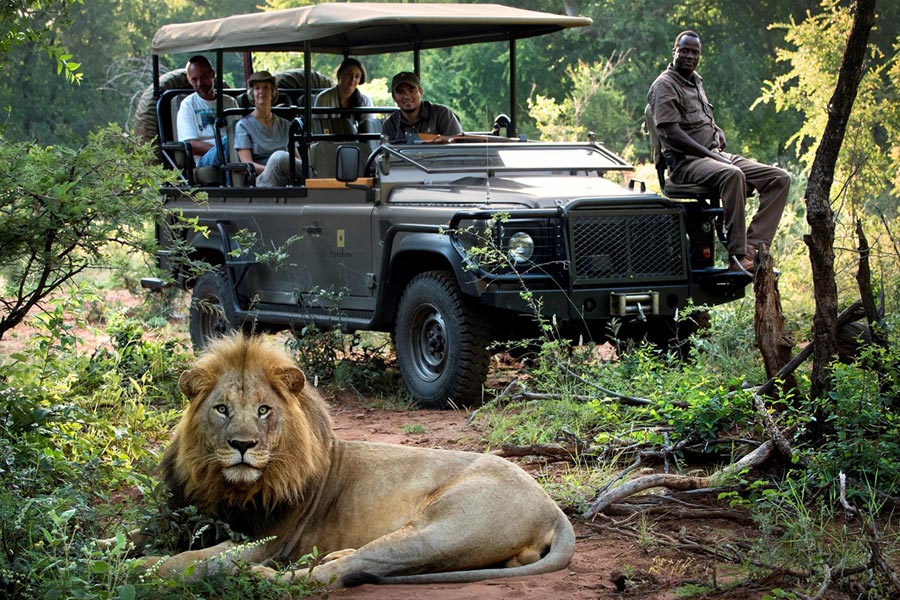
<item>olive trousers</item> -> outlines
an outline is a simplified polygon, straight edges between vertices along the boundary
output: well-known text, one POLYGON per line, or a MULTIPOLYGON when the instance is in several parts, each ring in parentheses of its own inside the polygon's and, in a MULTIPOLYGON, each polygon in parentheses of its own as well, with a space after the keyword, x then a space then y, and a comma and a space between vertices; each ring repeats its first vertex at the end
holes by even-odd
POLYGON ((697 158, 690 157, 680 163, 670 174, 670 181, 681 184, 697 184, 717 188, 722 202, 728 253, 737 257, 750 256, 752 250, 748 246, 757 247, 763 244, 770 246, 779 224, 786 202, 791 180, 787 172, 777 167, 762 164, 735 154, 720 152, 721 156, 729 160, 728 164, 707 157, 697 158), (759 197, 759 207, 747 227, 745 210, 748 190, 757 190, 759 197))

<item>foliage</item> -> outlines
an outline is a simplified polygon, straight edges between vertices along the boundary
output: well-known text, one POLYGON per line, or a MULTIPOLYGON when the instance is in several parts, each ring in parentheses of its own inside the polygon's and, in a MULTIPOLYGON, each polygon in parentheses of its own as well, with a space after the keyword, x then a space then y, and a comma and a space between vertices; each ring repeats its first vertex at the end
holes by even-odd
POLYGON ((152 149, 125 135, 118 127, 112 126, 91 135, 85 145, 78 150, 33 144, 0 144, 0 159, 6 167, 0 174, 0 280, 2 287, 0 336, 21 321, 29 311, 47 297, 102 260, 108 244, 114 242, 147 252, 153 243, 145 237, 146 223, 153 220, 160 207, 156 189, 172 173, 151 165, 152 149))
POLYGON ((7 598, 83 598, 87 599, 178 598, 279 598, 315 594, 319 588, 301 581, 291 584, 266 582, 247 573, 191 584, 163 581, 145 572, 129 554, 123 530, 141 522, 155 537, 154 549, 173 549, 181 538, 192 539, 219 528, 217 536, 236 537, 225 526, 191 510, 168 511, 166 494, 153 482, 158 448, 181 413, 182 401, 176 374, 186 369, 190 356, 179 341, 146 339, 146 324, 114 312, 105 315, 111 345, 85 356, 73 331, 85 325, 76 318, 97 295, 82 287, 57 300, 54 310, 39 315, 32 324, 36 330, 27 352, 4 358, 0 388, 0 441, 5 449, 0 474, 0 593, 7 598), (110 544, 102 545, 93 540, 108 536, 110 531, 120 531, 110 544), (144 507, 124 499, 143 495, 148 501, 144 507))
MULTIPOLYGON (((313 325, 307 325, 296 331, 287 345, 313 385, 330 385, 342 389, 352 388, 358 393, 378 396, 395 394, 400 387, 399 371, 389 356, 390 340, 383 335, 373 332, 355 332, 346 335, 341 328, 342 313, 336 308, 331 308, 336 325, 331 328, 320 328, 313 325)), ((338 307, 341 294, 323 290, 317 290, 317 301, 326 307, 338 307)))
POLYGON ((574 65, 566 66, 566 73, 572 84, 572 93, 559 104, 540 94, 529 100, 529 111, 542 135, 541 139, 549 141, 585 140, 589 132, 594 134, 599 141, 620 140, 626 136, 627 125, 620 117, 625 113, 624 94, 608 83, 615 71, 615 65, 611 60, 603 64, 590 65, 580 60, 574 65))
POLYGON ((150 473, 157 460, 152 448, 163 440, 182 398, 171 373, 184 367, 186 356, 173 343, 142 340, 140 325, 123 319, 110 326, 112 348, 86 357, 79 349, 70 317, 94 297, 91 293, 77 290, 57 302, 55 310, 40 315, 33 324, 40 333, 31 338, 28 353, 10 355, 3 366, 4 379, 0 385, 0 441, 6 449, 0 475, 0 518, 3 534, 0 538, 0 586, 8 597, 39 597, 127 598, 134 588, 125 582, 131 571, 122 546, 102 550, 88 543, 113 519, 132 519, 117 513, 134 509, 110 505, 111 495, 149 488, 150 473))
POLYGON ((75 4, 83 4, 83 0, 8 0, 0 9, 0 65, 5 61, 5 54, 15 47, 31 42, 44 49, 50 59, 56 62, 57 75, 63 74, 68 83, 80 83, 83 75, 78 69, 82 66, 73 60, 73 56, 62 46, 56 43, 48 30, 44 26, 45 22, 54 21, 63 26, 71 25, 72 21, 69 15, 70 9, 75 4))
POLYGON ((896 323, 892 321, 890 327, 892 342, 888 349, 875 346, 865 348, 854 364, 834 364, 832 370, 832 389, 826 397, 818 399, 814 405, 807 401, 801 401, 791 419, 799 423, 809 423, 810 419, 823 418, 826 424, 824 438, 811 441, 809 451, 808 476, 811 483, 835 491, 840 472, 845 474, 860 485, 865 482, 874 487, 876 480, 878 490, 889 495, 900 495, 900 474, 895 466, 900 463, 900 415, 897 411, 900 394, 900 373, 897 368, 900 351, 896 338, 896 323), (885 365, 887 372, 880 376, 871 367, 875 364, 885 365))
POLYGON ((749 364, 759 368, 752 341, 748 340, 740 302, 718 308, 722 314, 712 320, 711 328, 690 339, 694 347, 691 361, 682 361, 647 344, 619 346, 618 360, 598 360, 598 352, 610 352, 592 345, 571 348, 566 340, 543 341, 540 352, 530 360, 531 387, 550 397, 522 404, 500 396, 479 410, 478 418, 489 426, 488 440, 491 445, 549 443, 557 441, 562 432, 610 445, 611 450, 621 443, 640 445, 674 444, 680 441, 698 441, 713 455, 720 450, 715 441, 753 423, 748 394, 739 392, 749 364), (618 400, 616 393, 648 400, 649 404, 633 406, 618 400))
MULTIPOLYGON (((891 596, 891 583, 881 570, 871 568, 873 547, 869 544, 868 533, 878 526, 873 514, 864 514, 856 521, 838 513, 838 502, 817 502, 818 488, 810 483, 804 473, 796 471, 775 487, 764 489, 754 500, 754 517, 758 524, 760 534, 752 544, 749 557, 749 577, 765 576, 768 572, 754 565, 778 565, 794 584, 795 589, 812 593, 836 574, 842 574, 848 581, 836 583, 846 592, 859 597, 881 598, 891 596)), ((884 504, 877 499, 878 489, 873 482, 851 492, 877 513, 884 504)), ((897 553, 897 541, 894 535, 883 537, 877 551, 890 555, 897 553)), ((772 597, 783 598, 808 597, 791 592, 784 587, 772 589, 772 597)))
MULTIPOLYGON (((890 52, 870 43, 869 56, 848 126, 834 179, 836 186, 832 201, 836 222, 835 259, 839 288, 853 288, 856 259, 854 233, 857 220, 862 221, 873 249, 871 260, 875 274, 896 272, 900 257, 895 233, 898 228, 897 195, 900 191, 900 179, 884 175, 900 173, 900 111, 898 107, 897 84, 900 80, 900 54, 895 46, 890 52)), ((758 103, 767 103, 782 113, 795 113, 802 116, 803 123, 787 141, 804 167, 811 166, 829 114, 828 105, 834 89, 848 31, 853 17, 850 9, 833 0, 824 0, 819 14, 808 13, 804 20, 777 24, 772 27, 783 32, 789 46, 777 51, 777 60, 788 67, 784 73, 768 80, 758 103)))

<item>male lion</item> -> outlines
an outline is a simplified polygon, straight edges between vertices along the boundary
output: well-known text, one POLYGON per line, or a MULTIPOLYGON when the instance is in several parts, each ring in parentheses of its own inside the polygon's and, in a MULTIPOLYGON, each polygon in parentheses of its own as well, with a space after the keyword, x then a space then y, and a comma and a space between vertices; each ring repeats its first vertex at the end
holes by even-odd
POLYGON ((326 406, 288 354, 259 338, 238 335, 217 341, 178 382, 190 401, 161 463, 163 477, 177 505, 193 505, 262 543, 243 546, 228 542, 158 560, 161 575, 184 575, 190 565, 203 561, 192 576, 233 567, 238 560, 256 565, 253 570, 273 579, 277 572, 261 564, 271 561, 289 563, 317 548, 325 560, 310 571, 304 567, 281 575, 286 578, 307 577, 335 588, 363 583, 416 583, 461 582, 544 573, 566 568, 574 552, 575 538, 571 524, 557 505, 525 471, 501 458, 484 454, 335 440, 326 406))

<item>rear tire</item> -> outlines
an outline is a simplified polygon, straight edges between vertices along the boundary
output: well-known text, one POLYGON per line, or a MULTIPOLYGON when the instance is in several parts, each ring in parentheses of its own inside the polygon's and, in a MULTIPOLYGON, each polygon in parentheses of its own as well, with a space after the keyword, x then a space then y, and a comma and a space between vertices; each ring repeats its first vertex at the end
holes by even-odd
POLYGON ((193 347, 197 352, 205 350, 212 341, 227 335, 240 328, 236 315, 234 294, 224 270, 220 268, 216 270, 206 273, 199 277, 193 288, 190 307, 190 334, 193 347))
POLYGON ((489 365, 488 334, 488 323, 478 312, 478 306, 462 293, 451 273, 435 271, 421 274, 412 279, 404 291, 398 307, 395 332, 395 345, 399 367, 407 387, 416 403, 425 408, 449 408, 460 405, 469 406, 480 400, 489 365))

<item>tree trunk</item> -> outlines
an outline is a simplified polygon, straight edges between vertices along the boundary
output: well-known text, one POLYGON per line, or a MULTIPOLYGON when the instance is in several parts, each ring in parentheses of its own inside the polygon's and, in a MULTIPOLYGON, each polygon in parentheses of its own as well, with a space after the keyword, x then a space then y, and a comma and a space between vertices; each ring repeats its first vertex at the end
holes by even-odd
POLYGON ((835 91, 828 105, 828 120, 811 169, 805 197, 810 233, 803 238, 809 248, 816 305, 813 326, 814 358, 811 385, 812 398, 822 397, 829 388, 828 369, 836 353, 835 336, 835 323, 837 312, 837 290, 834 271, 834 225, 830 197, 835 168, 863 70, 870 30, 874 22, 876 0, 856 0, 855 16, 842 61, 835 91))
MULTIPOLYGON (((777 276, 773 268, 771 254, 765 244, 759 247, 759 257, 754 280, 754 293, 756 298, 754 326, 757 345, 763 357, 767 378, 774 378, 785 365, 791 361, 794 342, 785 326, 779 291, 777 285, 777 276)), ((797 386, 796 380, 791 372, 784 376, 782 383, 784 392, 795 390, 797 386)))

